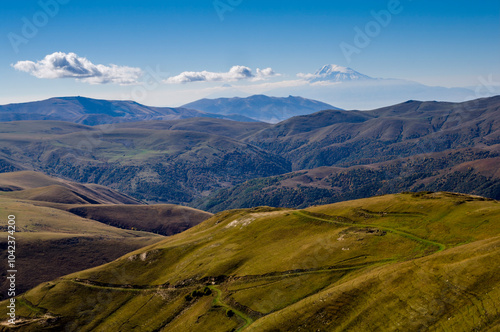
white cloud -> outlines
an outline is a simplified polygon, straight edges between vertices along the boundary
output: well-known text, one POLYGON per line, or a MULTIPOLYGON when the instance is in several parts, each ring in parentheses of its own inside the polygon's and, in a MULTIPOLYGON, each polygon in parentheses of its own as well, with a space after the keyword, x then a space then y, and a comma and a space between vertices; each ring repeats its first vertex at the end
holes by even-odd
POLYGON ((100 64, 95 65, 87 59, 83 57, 79 57, 74 53, 55 52, 55 53, 48 55, 42 60, 36 62, 30 61, 20 61, 12 65, 17 70, 26 72, 38 78, 50 79, 65 78, 74 78, 80 81, 91 84, 102 84, 111 83, 125 85, 138 83, 138 79, 142 76, 142 69, 125 66, 119 66, 112 64, 108 66, 100 64))
POLYGON ((228 82, 232 81, 249 80, 255 81, 259 80, 263 80, 269 77, 278 76, 271 68, 262 69, 257 69, 257 75, 254 75, 252 71, 249 67, 241 66, 234 66, 227 72, 214 72, 204 71, 198 72, 190 71, 186 71, 176 76, 171 77, 164 81, 166 83, 177 84, 195 82, 210 82, 221 81, 228 82))
POLYGON ((308 73, 306 74, 302 73, 298 73, 297 76, 298 77, 305 80, 312 80, 312 79, 321 77, 321 75, 308 73))
POLYGON ((267 68, 263 69, 259 69, 255 70, 257 71, 256 80, 265 79, 268 77, 277 76, 282 76, 280 75, 275 73, 272 68, 267 68))

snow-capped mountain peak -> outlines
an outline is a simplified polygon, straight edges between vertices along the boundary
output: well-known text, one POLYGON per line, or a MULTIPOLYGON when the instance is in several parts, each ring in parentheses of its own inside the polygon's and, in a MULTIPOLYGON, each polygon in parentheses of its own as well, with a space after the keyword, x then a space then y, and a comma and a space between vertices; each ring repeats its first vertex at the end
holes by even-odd
POLYGON ((367 80, 374 79, 366 75, 360 73, 350 68, 331 64, 324 66, 312 75, 308 75, 306 78, 311 82, 327 81, 334 82, 356 81, 361 80, 367 80))
POLYGON ((347 73, 352 72, 354 71, 350 68, 345 67, 337 65, 331 64, 330 65, 326 65, 324 66, 315 73, 318 74, 331 74, 332 72, 336 72, 347 73))

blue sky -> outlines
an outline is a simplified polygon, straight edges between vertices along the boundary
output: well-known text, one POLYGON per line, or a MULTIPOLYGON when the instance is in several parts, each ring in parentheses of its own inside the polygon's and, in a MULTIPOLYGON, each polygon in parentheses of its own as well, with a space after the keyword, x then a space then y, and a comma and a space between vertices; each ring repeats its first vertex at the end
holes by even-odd
POLYGON ((478 85, 478 77, 491 75, 500 82, 500 1, 452 1, 396 0, 308 1, 240 0, 160 1, 26 0, 2 2, 0 18, 0 103, 24 101, 58 96, 79 95, 110 99, 134 99, 147 104, 175 106, 207 95, 226 83, 236 87, 297 80, 297 73, 312 73, 325 64, 348 66, 368 76, 414 80, 424 84, 450 87, 478 85), (86 58, 92 65, 117 66, 103 81, 74 77, 59 77, 38 69, 36 78, 31 65, 11 67, 20 61, 38 62, 54 52, 73 53, 79 58, 86 58), (397 9, 386 26, 379 25, 378 31, 373 30, 369 45, 361 47, 348 60, 339 46, 343 43, 355 46, 356 27, 364 30, 374 22, 373 12, 389 11, 392 5, 397 9), (248 67, 253 73, 243 80, 230 74, 214 76, 214 81, 189 83, 167 82, 168 78, 187 72, 227 73, 234 66, 248 67), (146 88, 137 88, 151 69, 159 77, 146 88), (38 30, 27 35, 23 30, 27 20, 38 30), (257 76, 258 69, 272 68, 272 74, 257 76), (120 67, 130 67, 142 71, 142 76, 129 70, 121 71, 120 67), (22 37, 23 42, 12 47, 12 38, 22 37), (115 75, 133 75, 126 83, 115 75), (44 6, 56 2, 58 8, 44 6))

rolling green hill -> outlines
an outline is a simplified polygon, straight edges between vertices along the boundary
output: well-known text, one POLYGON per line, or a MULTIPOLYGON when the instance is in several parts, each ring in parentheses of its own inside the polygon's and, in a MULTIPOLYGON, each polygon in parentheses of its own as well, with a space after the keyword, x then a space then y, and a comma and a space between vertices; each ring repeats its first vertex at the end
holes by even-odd
MULTIPOLYGON (((129 252, 159 241, 166 235, 176 234, 192 227, 209 218, 211 214, 190 208, 170 205, 81 205, 53 203, 14 199, 0 195, 0 218, 7 221, 7 215, 16 214, 17 223, 16 227, 17 263, 19 270, 23 272, 18 281, 18 291, 23 292, 42 282, 70 273, 109 262, 129 252)), ((0 254, 7 258, 7 229, 6 225, 0 225, 0 254)), ((4 278, 6 272, 2 272, 1 277, 0 292, 2 297, 6 295, 7 282, 4 278)))
MULTIPOLYGON (((500 268, 497 263, 500 257, 500 207, 498 202, 479 197, 445 193, 421 193, 382 196, 299 210, 260 208, 222 212, 187 231, 126 255, 110 263, 44 283, 17 298, 19 320, 22 331, 38 331, 42 329, 56 331, 364 331, 370 330, 401 331, 444 330, 448 331, 494 330, 499 328, 500 268)), ((5 316, 5 301, 0 306, 0 315, 5 316)), ((6 325, 0 325, 0 330, 7 330, 6 325)))

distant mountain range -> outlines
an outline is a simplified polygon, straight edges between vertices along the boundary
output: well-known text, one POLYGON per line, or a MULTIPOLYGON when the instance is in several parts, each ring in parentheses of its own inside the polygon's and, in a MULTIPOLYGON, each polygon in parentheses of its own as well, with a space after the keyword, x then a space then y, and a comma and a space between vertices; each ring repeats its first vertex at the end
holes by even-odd
MULTIPOLYGON (((349 68, 331 64, 323 66, 313 74, 298 74, 303 82, 290 87, 273 88, 263 92, 268 95, 283 97, 290 95, 298 95, 332 104, 343 109, 362 109, 367 110, 403 102, 409 100, 430 100, 460 102, 479 98, 483 96, 470 89, 464 88, 448 88, 436 86, 428 86, 417 82, 400 79, 384 78, 374 78, 349 68)), ((500 87, 496 87, 496 92, 500 95, 500 87)), ((489 96, 495 95, 490 90, 489 96)))
POLYGON ((500 156, 500 96, 463 103, 448 103, 412 101, 371 111, 325 111, 306 116, 295 117, 260 131, 243 139, 265 150, 278 154, 290 162, 294 172, 287 174, 251 180, 235 187, 225 189, 201 200, 194 206, 214 212, 227 209, 266 205, 280 207, 303 207, 396 192, 426 190, 464 192, 500 199, 500 174, 497 170, 500 156))
MULTIPOLYGON (((325 110, 368 110, 404 102, 408 100, 431 100, 457 102, 477 99, 478 92, 465 88, 455 88, 433 87, 410 81, 398 79, 373 78, 349 68, 336 65, 325 65, 313 74, 300 74, 300 80, 294 80, 293 86, 272 88, 259 95, 249 95, 233 87, 229 86, 215 94, 213 98, 206 98, 191 102, 180 107, 156 107, 143 105, 133 101, 103 100, 80 97, 60 97, 39 101, 4 105, 0 105, 0 122, 30 120, 42 120, 63 121, 92 126, 102 124, 158 120, 175 120, 199 117, 215 118, 245 122, 259 121, 271 123, 277 123, 298 115, 306 115, 325 110), (228 98, 220 98, 225 94, 228 98)), ((488 87, 480 90, 492 94, 496 91, 500 94, 500 87, 488 87)))
POLYGON ((211 114, 197 110, 184 108, 154 107, 147 106, 131 101, 115 101, 101 100, 82 97, 60 97, 40 101, 16 104, 12 104, 0 106, 0 122, 10 121, 33 120, 41 120, 64 121, 87 125, 92 125, 153 120, 169 120, 182 119, 196 117, 202 117, 219 118, 240 121, 256 121, 244 116, 232 114, 225 115, 211 114))
MULTIPOLYGON (((491 85, 485 86, 480 79, 476 87, 451 87, 430 86, 413 81, 398 78, 382 77, 373 77, 350 68, 332 64, 323 66, 313 73, 306 74, 302 73, 298 74, 298 79, 264 84, 259 90, 261 94, 283 98, 290 96, 299 96, 313 100, 318 100, 341 109, 352 110, 369 110, 403 102, 410 100, 461 102, 500 94, 500 85, 491 85)), ((231 86, 226 84, 204 98, 216 100, 209 103, 205 100, 189 103, 183 106, 219 114, 227 114, 232 108, 227 108, 225 102, 244 107, 256 118, 256 111, 255 106, 262 106, 259 100, 253 100, 255 96, 251 96, 250 92, 255 90, 246 90, 245 86, 231 86), (249 104, 245 106, 245 101, 249 104), (249 96, 250 100, 246 101, 249 96)), ((258 120, 276 122, 269 114, 276 114, 278 119, 284 120, 278 116, 287 112, 282 103, 274 104, 274 100, 269 108, 265 108, 265 115, 258 120)), ((304 115, 308 113, 297 114, 293 115, 304 115)))
POLYGON ((244 98, 226 98, 213 100, 203 99, 183 106, 179 108, 146 106, 132 101, 115 101, 101 100, 82 97, 65 97, 53 98, 41 101, 6 105, 0 106, 0 122, 28 120, 41 120, 64 121, 87 125, 94 125, 116 123, 159 120, 174 120, 198 117, 216 118, 246 122, 258 121, 271 122, 278 122, 297 115, 304 115, 327 109, 339 109, 328 104, 299 97, 289 96, 285 98, 271 97, 260 95, 244 98))
POLYGON ((366 197, 377 194, 422 189, 457 191, 476 194, 498 199, 500 195, 498 174, 490 170, 489 164, 500 156, 500 96, 461 103, 411 101, 370 111, 328 110, 292 118, 273 125, 260 122, 240 122, 209 118, 193 118, 170 121, 147 121, 116 124, 111 128, 104 126, 91 126, 52 121, 0 122, 0 173, 21 170, 35 170, 85 183, 94 183, 107 186, 148 203, 188 204, 212 211, 223 209, 222 200, 233 207, 262 205, 263 201, 259 195, 271 190, 264 204, 275 206, 297 206, 317 202, 366 197), (304 199, 285 199, 288 190, 300 195, 306 189, 304 183, 315 190, 304 199), (311 172, 310 179, 300 176, 299 172, 322 167, 334 168, 311 172), (273 184, 283 182, 283 176, 295 179, 277 187, 273 184), (479 169, 469 175, 468 166, 479 169), (457 170, 460 174, 453 176, 447 172, 457 170))
POLYGON ((245 98, 237 98, 202 99, 182 106, 185 108, 194 109, 225 116, 232 114, 242 115, 257 120, 270 123, 276 123, 298 115, 305 115, 328 109, 338 110, 339 109, 331 105, 321 102, 300 97, 289 96, 283 98, 264 96, 266 95, 255 95, 245 98))

